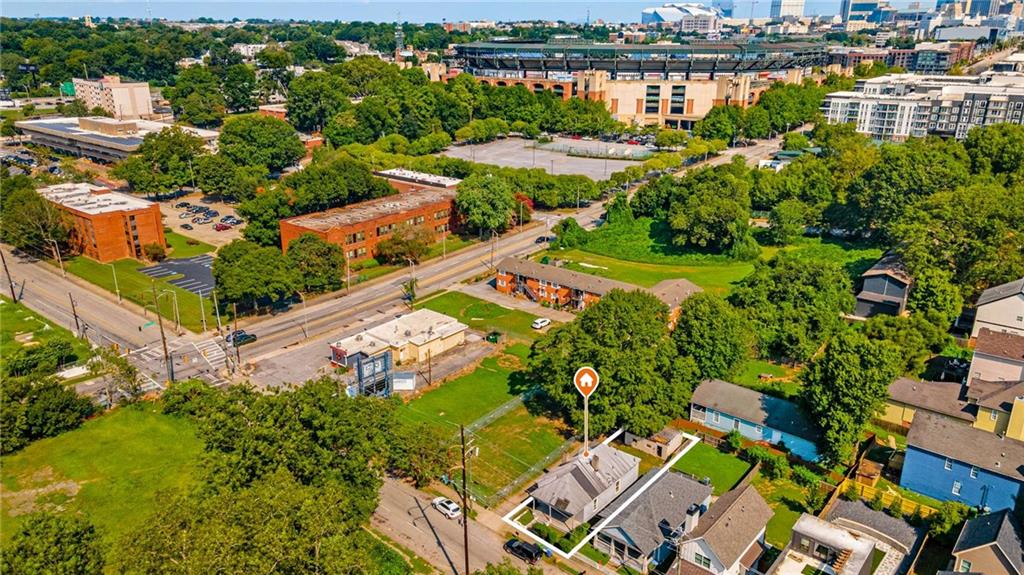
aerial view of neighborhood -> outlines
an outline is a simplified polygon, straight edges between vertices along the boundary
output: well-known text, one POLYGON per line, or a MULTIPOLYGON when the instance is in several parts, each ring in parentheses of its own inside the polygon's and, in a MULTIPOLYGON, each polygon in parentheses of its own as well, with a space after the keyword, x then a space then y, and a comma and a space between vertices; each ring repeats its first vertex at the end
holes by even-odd
POLYGON ((1024 575, 1024 0, 620 0, 114 1, 10 0, 0 10, 0 574, 18 575, 1024 575))

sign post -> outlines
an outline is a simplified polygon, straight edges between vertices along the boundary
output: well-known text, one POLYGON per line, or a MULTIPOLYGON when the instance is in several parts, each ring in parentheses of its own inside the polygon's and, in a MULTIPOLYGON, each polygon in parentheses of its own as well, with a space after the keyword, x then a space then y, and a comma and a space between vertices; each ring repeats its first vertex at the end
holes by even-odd
POLYGON ((583 458, 589 457, 589 397, 596 389, 599 383, 599 376, 595 369, 589 366, 585 366, 578 369, 575 373, 573 378, 575 387, 584 398, 584 441, 583 458))

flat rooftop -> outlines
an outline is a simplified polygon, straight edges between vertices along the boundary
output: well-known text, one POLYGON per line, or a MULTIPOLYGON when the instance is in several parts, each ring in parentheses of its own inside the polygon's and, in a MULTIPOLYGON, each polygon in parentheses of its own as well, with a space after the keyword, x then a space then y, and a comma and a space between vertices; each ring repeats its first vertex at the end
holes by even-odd
POLYGON ((401 168, 395 168, 391 169, 375 172, 377 176, 419 184, 426 186, 445 188, 452 188, 461 183, 461 179, 420 172, 401 168))
MULTIPOLYGON (((15 122, 17 127, 28 132, 37 131, 76 140, 82 140, 101 145, 107 145, 120 148, 138 148, 147 134, 159 132, 173 125, 170 124, 141 119, 133 120, 119 120, 103 117, 89 117, 85 118, 69 117, 55 117, 15 122), (98 125, 108 125, 112 127, 124 124, 135 124, 130 134, 118 135, 83 128, 79 123, 83 118, 98 125)), ((209 142, 215 140, 219 135, 217 131, 181 126, 182 129, 209 142)))
POLYGON ((452 190, 429 188, 428 189, 408 191, 325 211, 293 217, 282 220, 303 228, 324 232, 337 228, 372 220, 388 215, 412 211, 431 204, 454 199, 456 193, 452 190))
POLYGON ((359 333, 331 343, 331 347, 343 350, 348 355, 362 353, 371 356, 390 348, 398 348, 410 343, 419 346, 439 338, 445 338, 469 328, 468 326, 449 316, 427 309, 420 309, 359 333))
POLYGON ((107 188, 86 183, 67 183, 38 189, 38 193, 55 204, 81 212, 92 215, 116 212, 140 210, 149 208, 153 204, 147 200, 126 194, 112 191, 107 188))

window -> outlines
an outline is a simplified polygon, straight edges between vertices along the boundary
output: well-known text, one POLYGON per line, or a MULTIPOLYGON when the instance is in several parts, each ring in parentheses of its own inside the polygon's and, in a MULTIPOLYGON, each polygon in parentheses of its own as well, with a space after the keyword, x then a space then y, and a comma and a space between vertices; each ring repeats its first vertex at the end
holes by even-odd
POLYGON ((755 430, 757 434, 763 434, 763 427, 759 425, 755 427, 755 430))
POLYGON ((710 558, 704 556, 698 552, 695 552, 694 558, 694 562, 699 565, 709 570, 711 566, 711 562, 710 558))
POLYGON ((972 566, 972 562, 967 560, 962 560, 960 566, 959 572, 964 573, 971 572, 972 566))
POLYGON ((734 420, 733 423, 733 428, 738 431, 740 428, 740 421, 738 420, 734 420))
POLYGON ((994 409, 989 411, 989 414, 990 420, 995 421, 998 419, 998 412, 994 409))
POLYGON ((960 495, 961 491, 962 483, 959 481, 954 481, 952 487, 952 494, 955 495, 960 495))
POLYGON ((620 491, 621 485, 621 481, 617 480, 616 482, 615 491, 618 492, 620 491))
POLYGON ((499 279, 498 281, 497 279, 497 285, 501 287, 503 287, 506 285, 506 281, 504 280, 499 279))
POLYGON ((972 466, 970 472, 970 477, 975 480, 978 476, 978 469, 976 466, 972 466))
POLYGON ((644 114, 657 114, 659 110, 660 96, 660 85, 648 85, 646 88, 644 106, 644 114))
POLYGON ((445 218, 449 216, 449 209, 443 209, 445 210, 441 210, 434 213, 434 219, 440 219, 445 218))
POLYGON ((594 499, 592 503, 592 507, 595 511, 598 507, 598 500, 596 499, 594 499))
POLYGON ((953 467, 952 461, 949 457, 945 458, 944 467, 945 470, 952 470, 952 465, 953 467))
POLYGON ((720 422, 720 414, 717 412, 712 412, 712 420, 715 424, 720 422))
POLYGON ((671 86, 670 107, 670 114, 685 114, 685 99, 686 85, 671 86))

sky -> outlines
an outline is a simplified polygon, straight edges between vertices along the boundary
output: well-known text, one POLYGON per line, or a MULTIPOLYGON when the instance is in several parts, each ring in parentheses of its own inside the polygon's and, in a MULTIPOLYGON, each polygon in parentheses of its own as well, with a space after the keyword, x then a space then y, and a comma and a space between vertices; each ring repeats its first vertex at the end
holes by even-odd
MULTIPOLYGON (((75 2, 56 0, 13 1, 5 0, 0 5, 0 15, 11 17, 80 17, 86 15, 97 17, 147 17, 183 20, 205 17, 227 20, 251 18, 313 20, 407 21, 417 23, 482 19, 487 20, 520 20, 539 19, 585 22, 589 11, 591 21, 599 19, 615 22, 639 22, 642 8, 661 5, 665 0, 621 0, 616 2, 572 0, 549 1, 465 0, 432 1, 428 0, 406 0, 402 1, 362 0, 315 1, 225 0, 204 2, 128 1, 105 1, 83 0, 75 2)), ((768 16, 771 0, 735 0, 735 16, 749 16, 752 8, 754 17, 768 16)), ((838 11, 840 0, 805 0, 805 15, 831 15, 838 11)), ((897 0, 890 3, 896 7, 905 7, 910 0, 897 0)), ((931 6, 934 2, 923 0, 922 6, 931 6)))

